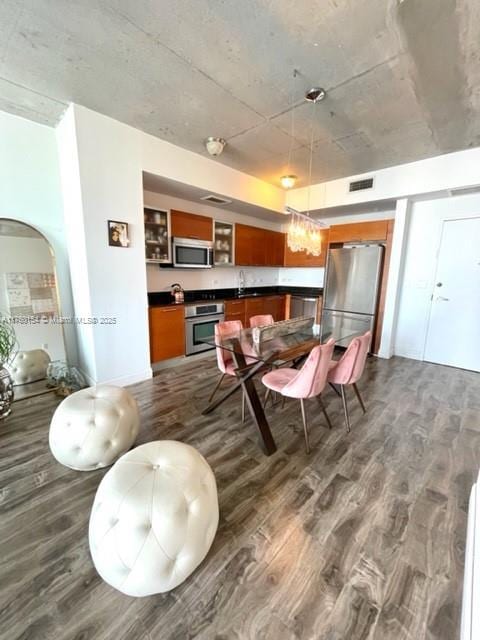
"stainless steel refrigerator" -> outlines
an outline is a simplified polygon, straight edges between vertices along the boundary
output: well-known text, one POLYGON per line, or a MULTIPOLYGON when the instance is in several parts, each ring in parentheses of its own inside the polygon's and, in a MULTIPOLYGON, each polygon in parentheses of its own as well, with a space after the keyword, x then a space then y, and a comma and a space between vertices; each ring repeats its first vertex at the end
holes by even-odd
POLYGON ((331 337, 335 339, 337 345, 346 347, 354 336, 363 334, 369 329, 373 331, 377 306, 380 280, 383 266, 384 247, 379 245, 360 246, 356 246, 330 249, 328 257, 321 325, 321 337, 323 342, 331 337))

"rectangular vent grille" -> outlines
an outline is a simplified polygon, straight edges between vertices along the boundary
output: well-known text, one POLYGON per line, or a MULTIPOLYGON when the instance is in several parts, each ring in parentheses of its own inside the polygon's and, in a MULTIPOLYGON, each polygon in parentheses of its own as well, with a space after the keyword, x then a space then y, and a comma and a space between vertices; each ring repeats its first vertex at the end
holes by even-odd
POLYGON ((229 204, 233 201, 211 194, 199 198, 202 200, 215 204, 219 204, 226 205, 224 204, 229 204))
POLYGON ((369 189, 373 188, 373 183, 374 179, 372 178, 366 178, 368 179, 357 180, 359 181, 354 181, 349 184, 349 192, 353 192, 363 190, 369 189))

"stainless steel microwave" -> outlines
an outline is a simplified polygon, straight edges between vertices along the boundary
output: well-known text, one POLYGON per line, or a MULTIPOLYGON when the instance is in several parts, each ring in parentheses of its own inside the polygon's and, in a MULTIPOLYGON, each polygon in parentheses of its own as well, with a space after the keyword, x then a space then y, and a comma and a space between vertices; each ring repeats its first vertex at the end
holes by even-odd
POLYGON ((174 237, 172 242, 173 246, 173 266, 184 268, 211 268, 213 265, 213 242, 186 238, 178 238, 174 237))

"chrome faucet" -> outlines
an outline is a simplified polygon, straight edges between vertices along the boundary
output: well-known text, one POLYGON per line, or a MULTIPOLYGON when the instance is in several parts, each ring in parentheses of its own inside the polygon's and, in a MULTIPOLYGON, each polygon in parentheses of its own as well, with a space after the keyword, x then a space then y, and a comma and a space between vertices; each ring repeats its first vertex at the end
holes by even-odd
POLYGON ((239 272, 238 277, 238 294, 240 295, 244 293, 245 287, 245 274, 242 268, 239 272))

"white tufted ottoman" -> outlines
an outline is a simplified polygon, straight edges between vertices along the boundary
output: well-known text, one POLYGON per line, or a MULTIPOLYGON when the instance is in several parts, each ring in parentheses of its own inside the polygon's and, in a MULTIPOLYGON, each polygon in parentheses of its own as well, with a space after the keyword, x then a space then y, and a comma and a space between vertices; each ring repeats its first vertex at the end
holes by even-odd
POLYGON ((140 597, 171 590, 184 581, 204 559, 212 543, 218 526, 219 513, 215 478, 207 462, 193 447, 176 441, 157 441, 142 445, 122 456, 104 477, 98 488, 90 517, 89 532, 90 550, 95 567, 103 579, 112 586, 127 595, 140 597))
POLYGON ((65 398, 56 410, 51 422, 49 440, 51 452, 59 462, 75 470, 90 470, 111 465, 117 458, 131 447, 138 433, 139 425, 139 413, 137 403, 128 391, 117 386, 102 385, 81 390, 65 398))
POLYGON ((42 349, 33 349, 35 350, 19 351, 10 365, 6 366, 9 372, 14 386, 26 384, 45 379, 47 374, 47 369, 50 362, 50 358, 47 352, 42 349))

